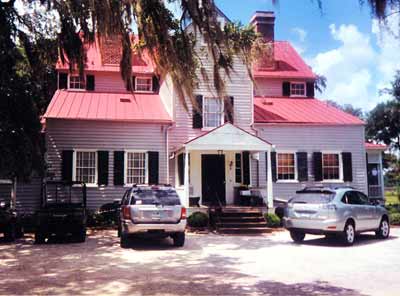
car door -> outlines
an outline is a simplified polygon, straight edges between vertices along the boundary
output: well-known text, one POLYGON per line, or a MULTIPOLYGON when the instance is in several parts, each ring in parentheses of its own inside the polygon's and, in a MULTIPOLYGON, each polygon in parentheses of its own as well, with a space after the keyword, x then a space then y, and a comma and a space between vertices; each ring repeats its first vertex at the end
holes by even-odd
POLYGON ((368 209, 365 208, 363 203, 360 197, 356 191, 347 191, 346 194, 348 198, 348 203, 351 208, 352 214, 356 221, 355 220, 356 226, 356 230, 359 231, 363 231, 367 229, 368 229, 368 209))
POLYGON ((379 224, 379 219, 377 219, 377 215, 376 210, 377 212, 376 206, 371 204, 367 196, 361 192, 357 192, 361 201, 366 212, 366 227, 369 229, 374 229, 378 228, 379 224))

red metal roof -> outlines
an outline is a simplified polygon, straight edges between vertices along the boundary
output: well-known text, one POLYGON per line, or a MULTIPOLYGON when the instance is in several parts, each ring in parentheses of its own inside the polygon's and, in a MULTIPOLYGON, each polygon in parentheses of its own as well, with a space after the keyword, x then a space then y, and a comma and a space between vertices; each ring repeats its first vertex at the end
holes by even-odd
POLYGON ((362 125, 365 123, 358 118, 342 111, 317 99, 305 98, 293 98, 271 97, 254 97, 254 118, 256 123, 290 124, 310 124, 333 125, 362 125))
POLYGON ((64 119, 87 120, 125 121, 130 122, 168 123, 172 121, 169 115, 165 109, 159 95, 155 94, 107 93, 80 91, 57 90, 50 103, 44 116, 45 119, 53 118, 64 119))
MULTIPOLYGON (((118 72, 120 71, 119 62, 120 61, 107 64, 103 63, 102 54, 100 48, 100 43, 98 38, 96 38, 94 43, 86 44, 85 45, 87 55, 87 59, 85 69, 88 71, 97 71, 118 72)), ((148 56, 144 52, 141 61, 136 54, 132 54, 132 73, 155 73, 155 68, 154 64, 148 56)), ((66 61, 63 65, 60 58, 58 60, 56 64, 56 70, 69 70, 68 60, 65 56, 66 61)), ((116 47, 115 50, 119 50, 116 47)))
POLYGON ((385 150, 387 149, 387 145, 383 144, 378 144, 367 142, 365 144, 366 149, 369 150, 385 150))
POLYGON ((274 56, 276 64, 275 68, 259 70, 255 69, 253 71, 253 75, 256 79, 258 77, 275 78, 292 78, 311 79, 315 79, 316 77, 309 66, 307 65, 301 57, 291 45, 288 41, 274 41, 274 56))

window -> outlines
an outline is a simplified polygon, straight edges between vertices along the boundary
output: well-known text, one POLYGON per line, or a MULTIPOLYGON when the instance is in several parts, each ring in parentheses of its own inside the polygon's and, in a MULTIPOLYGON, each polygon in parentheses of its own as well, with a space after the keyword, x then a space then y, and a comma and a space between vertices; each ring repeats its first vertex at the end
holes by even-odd
POLYGON ((80 77, 81 76, 73 75, 75 76, 71 75, 69 77, 69 88, 72 89, 84 89, 84 84, 80 77))
POLYGON ((96 158, 97 153, 94 151, 76 151, 75 158, 75 181, 82 182, 89 184, 97 184, 97 156, 96 158))
POLYGON ((305 83, 291 83, 291 96, 304 96, 306 95, 305 90, 305 83))
POLYGON ((238 183, 242 183, 242 157, 241 153, 236 153, 235 156, 235 182, 238 183))
POLYGON ((224 114, 224 107, 223 100, 222 100, 218 98, 205 98, 207 97, 203 98, 203 127, 208 128, 212 128, 220 126, 223 122, 224 114))
POLYGON ((295 154, 293 153, 278 153, 277 156, 277 179, 280 180, 295 180, 296 178, 296 171, 295 154))
POLYGON ((147 161, 146 160, 146 156, 147 154, 143 152, 127 152, 126 155, 126 184, 146 184, 147 178, 146 173, 147 169, 146 165, 147 161))
POLYGON ((135 90, 138 91, 145 91, 147 92, 152 91, 152 78, 142 77, 136 77, 135 82, 135 90))
POLYGON ((329 154, 323 154, 322 164, 323 178, 325 180, 340 180, 340 158, 339 154, 333 153, 329 154))
POLYGON ((347 191, 342 199, 342 202, 346 204, 359 205, 368 205, 369 203, 368 197, 366 197, 363 193, 355 191, 347 191))

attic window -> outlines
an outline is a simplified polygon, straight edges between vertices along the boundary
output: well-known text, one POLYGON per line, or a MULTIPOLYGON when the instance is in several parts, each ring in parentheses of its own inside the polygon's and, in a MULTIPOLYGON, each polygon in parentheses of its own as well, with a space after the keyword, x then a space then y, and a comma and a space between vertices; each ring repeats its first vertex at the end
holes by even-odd
POLYGON ((306 84, 303 82, 292 82, 291 84, 291 88, 290 92, 291 96, 295 96, 302 97, 306 96, 306 84))
POLYGON ((152 78, 150 77, 136 77, 135 82, 135 90, 138 91, 150 92, 152 89, 152 78))
POLYGON ((129 103, 132 101, 128 98, 120 98, 120 102, 123 103, 129 103))
POLYGON ((84 89, 84 84, 82 80, 79 75, 69 75, 69 89, 84 89))

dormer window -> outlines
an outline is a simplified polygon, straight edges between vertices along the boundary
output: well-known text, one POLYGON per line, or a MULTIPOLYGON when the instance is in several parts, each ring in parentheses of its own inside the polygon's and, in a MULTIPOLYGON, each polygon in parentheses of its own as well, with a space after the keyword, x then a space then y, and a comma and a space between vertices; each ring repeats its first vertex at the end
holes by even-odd
POLYGON ((306 95, 306 84, 303 82, 292 82, 290 86, 290 95, 296 97, 296 96, 301 97, 305 97, 306 95))
POLYGON ((203 100, 203 128, 214 128, 219 126, 224 123, 224 102, 221 98, 204 97, 203 100))
POLYGON ((69 75, 69 89, 76 89, 80 90, 85 89, 84 83, 80 77, 79 75, 69 75))
POLYGON ((148 92, 152 91, 152 77, 136 77, 135 80, 135 91, 139 91, 148 92))

